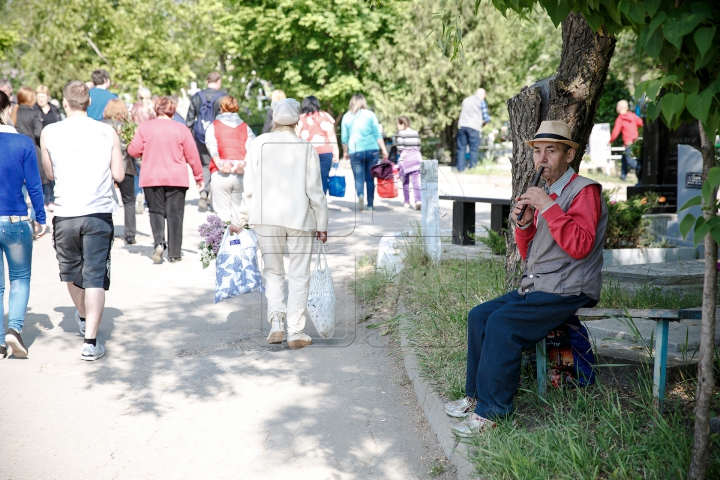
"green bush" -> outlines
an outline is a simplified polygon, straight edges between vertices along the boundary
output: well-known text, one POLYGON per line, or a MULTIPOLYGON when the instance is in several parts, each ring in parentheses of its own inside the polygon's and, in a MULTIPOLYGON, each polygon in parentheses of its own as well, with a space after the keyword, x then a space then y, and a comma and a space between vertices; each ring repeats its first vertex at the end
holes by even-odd
POLYGON ((659 203, 657 194, 651 193, 634 196, 625 201, 612 201, 611 197, 615 190, 603 192, 608 211, 608 219, 605 245, 605 249, 634 248, 641 246, 646 229, 649 224, 648 220, 641 218, 650 208, 655 206, 659 203))
POLYGON ((496 232, 490 229, 485 226, 482 227, 486 230, 487 236, 479 236, 475 235, 473 236, 476 241, 479 241, 488 247, 494 255, 499 255, 506 256, 506 241, 504 235, 496 232))

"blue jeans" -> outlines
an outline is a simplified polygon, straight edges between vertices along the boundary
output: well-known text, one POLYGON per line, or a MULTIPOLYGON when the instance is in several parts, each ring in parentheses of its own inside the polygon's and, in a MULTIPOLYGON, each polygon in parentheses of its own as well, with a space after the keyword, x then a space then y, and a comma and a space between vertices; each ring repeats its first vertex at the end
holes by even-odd
POLYGON ((332 161, 333 153, 325 153, 323 154, 319 154, 321 174, 323 190, 324 193, 327 194, 329 190, 329 176, 330 170, 332 166, 332 161))
POLYGON ((637 169, 637 161, 632 158, 631 145, 626 146, 621 158, 621 178, 625 179, 629 169, 637 169))
POLYGON ((478 153, 480 142, 480 131, 467 127, 462 127, 458 129, 457 138, 457 157, 456 166, 459 172, 464 171, 466 167, 465 162, 466 147, 469 147, 469 151, 470 155, 468 168, 472 168, 478 163, 478 153))
POLYGON ((503 417, 513 411, 513 398, 517 391, 520 377, 522 349, 533 347, 553 330, 572 317, 577 308, 591 307, 598 303, 583 294, 576 296, 563 296, 542 292, 532 292, 522 296, 516 290, 477 306, 468 313, 468 352, 466 386, 466 395, 477 399, 476 414, 489 419, 503 417))
POLYGON ((142 188, 139 186, 140 174, 141 167, 136 164, 136 170, 137 174, 134 177, 134 183, 135 195, 136 197, 143 192, 142 188))
POLYGON ((9 321, 8 326, 21 333, 24 321, 29 297, 33 241, 31 228, 29 223, 25 221, 12 223, 8 220, 4 220, 0 216, 0 312, 3 316, 3 321, 0 330, 0 344, 5 344, 4 311, 5 276, 3 255, 7 260, 9 271, 10 288, 9 303, 9 321))
POLYGON ((367 206, 372 208, 374 199, 375 189, 374 179, 371 174, 371 167, 377 164, 379 159, 379 150, 368 150, 349 154, 355 182, 355 185, 358 196, 363 195, 365 191, 364 184, 367 184, 367 206))

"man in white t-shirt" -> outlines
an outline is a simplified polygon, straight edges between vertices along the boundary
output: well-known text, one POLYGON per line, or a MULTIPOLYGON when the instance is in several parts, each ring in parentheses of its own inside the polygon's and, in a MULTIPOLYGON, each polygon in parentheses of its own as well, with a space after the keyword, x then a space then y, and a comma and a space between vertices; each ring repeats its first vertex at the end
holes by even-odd
POLYGON ((88 88, 82 81, 71 81, 63 88, 63 104, 68 119, 48 126, 42 131, 41 142, 43 166, 50 180, 55 180, 56 207, 53 222, 53 242, 59 264, 61 281, 66 282, 71 297, 76 307, 75 317, 84 340, 81 359, 95 361, 106 353, 104 347, 96 341, 105 301, 105 292, 110 286, 110 255, 114 233, 112 214, 115 205, 114 182, 121 182, 125 175, 119 138, 111 126, 88 118, 87 111, 90 101, 88 88))

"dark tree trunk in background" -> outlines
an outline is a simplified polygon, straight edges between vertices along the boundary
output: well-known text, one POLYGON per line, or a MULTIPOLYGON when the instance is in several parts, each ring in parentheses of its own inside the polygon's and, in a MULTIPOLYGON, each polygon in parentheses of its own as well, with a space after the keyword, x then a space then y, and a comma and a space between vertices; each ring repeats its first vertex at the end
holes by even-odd
POLYGON ((458 123, 458 119, 454 119, 452 123, 446 126, 443 133, 443 147, 447 149, 450 153, 450 165, 455 165, 457 156, 457 139, 458 123))
MULTIPOLYGON (((706 474, 709 452, 710 420, 710 411, 715 381, 714 374, 714 346, 716 320, 715 316, 718 282, 717 262, 718 258, 718 246, 709 232, 705 237, 705 261, 700 345, 698 360, 698 375, 695 411, 694 443, 692 453, 689 477, 693 479, 704 479, 706 474)), ((703 158, 703 182, 707 181, 709 170, 715 166, 715 157, 714 146, 701 123, 700 127, 701 151, 703 158)), ((706 221, 717 215, 715 211, 704 212, 706 221)), ((712 197, 714 202, 718 192, 714 192, 712 197)))
MULTIPOLYGON (((562 23, 562 34, 563 42, 561 60, 555 75, 526 88, 507 102, 510 120, 509 125, 510 136, 513 143, 512 171, 513 185, 513 200, 527 189, 534 170, 532 151, 524 142, 532 139, 542 120, 560 120, 569 123, 573 138, 580 146, 571 165, 577 172, 587 144, 615 46, 616 39, 602 30, 595 34, 581 15, 572 13, 562 23)), ((514 240, 513 227, 506 234, 507 249, 506 262, 506 283, 509 288, 518 286, 522 267, 522 263, 514 240)))

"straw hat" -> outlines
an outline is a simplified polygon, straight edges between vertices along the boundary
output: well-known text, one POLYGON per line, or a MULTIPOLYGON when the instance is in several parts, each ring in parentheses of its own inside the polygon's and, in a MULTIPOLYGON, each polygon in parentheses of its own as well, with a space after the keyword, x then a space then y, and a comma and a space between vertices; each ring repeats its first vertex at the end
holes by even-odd
POLYGON ((570 129, 566 123, 561 121, 543 121, 540 126, 535 136, 532 140, 526 142, 526 144, 532 147, 534 142, 539 141, 563 143, 577 149, 580 145, 577 143, 572 141, 570 129))

